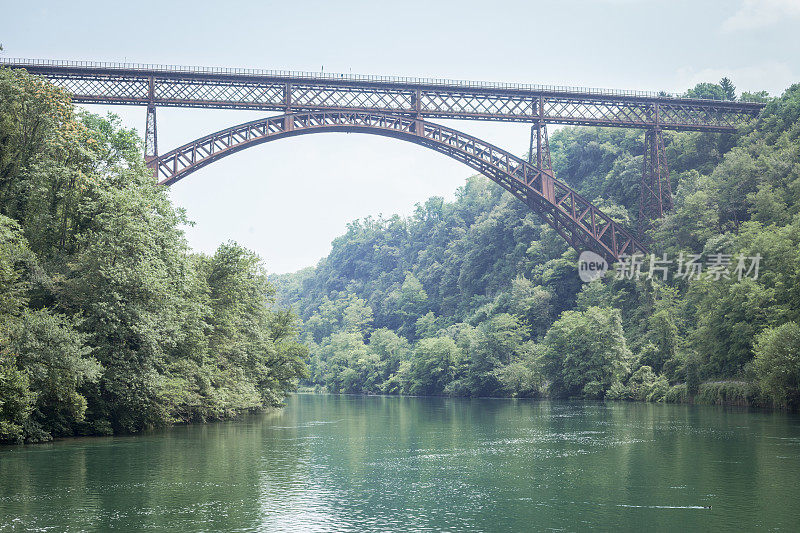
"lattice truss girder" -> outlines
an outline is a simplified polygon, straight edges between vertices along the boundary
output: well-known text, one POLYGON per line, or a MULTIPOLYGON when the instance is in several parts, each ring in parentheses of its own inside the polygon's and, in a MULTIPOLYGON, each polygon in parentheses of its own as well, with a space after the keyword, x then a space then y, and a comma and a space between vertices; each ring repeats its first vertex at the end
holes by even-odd
POLYGON ((378 109, 393 112, 409 112, 413 110, 413 93, 409 91, 404 91, 392 89, 375 89, 368 91, 347 87, 321 87, 310 85, 290 85, 291 99, 290 104, 292 108, 297 109, 347 108, 354 109, 378 109))
POLYGON ((74 99, 79 102, 116 103, 133 103, 146 104, 148 99, 148 77, 136 78, 113 76, 52 75, 47 77, 51 83, 62 88, 73 95, 74 99))
POLYGON ((222 84, 199 80, 157 80, 155 86, 155 93, 156 101, 162 101, 166 103, 194 102, 201 106, 214 103, 228 103, 227 107, 243 104, 254 106, 264 106, 281 107, 284 101, 284 87, 278 84, 266 84, 241 82, 222 84))
POLYGON ((426 116, 445 117, 475 117, 479 118, 496 117, 516 118, 530 121, 535 116, 538 101, 534 98, 506 95, 479 94, 456 91, 425 91, 420 93, 421 110, 426 116))
MULTIPOLYGON (((468 89, 457 87, 421 87, 416 89, 395 84, 374 82, 368 84, 338 83, 334 80, 288 81, 266 78, 191 77, 177 74, 153 76, 155 104, 159 106, 174 106, 288 111, 348 109, 443 118, 533 122, 537 120, 548 123, 646 128, 658 126, 664 129, 711 131, 729 131, 758 114, 759 108, 723 102, 686 101, 670 99, 648 99, 613 96, 581 95, 570 93, 494 90, 482 88, 468 89)), ((74 95, 77 103, 148 104, 148 76, 128 74, 95 74, 76 68, 73 73, 55 72, 42 74, 74 95)))
POLYGON ((453 129, 404 116, 352 111, 318 111, 305 113, 301 112, 253 121, 206 136, 161 156, 154 162, 161 184, 170 185, 212 161, 252 145, 287 136, 318 131, 360 131, 396 137, 429 147, 462 162, 486 175, 532 207, 576 248, 587 247, 595 250, 611 260, 616 260, 623 254, 644 252, 644 248, 632 235, 568 186, 535 166, 502 149, 453 129))

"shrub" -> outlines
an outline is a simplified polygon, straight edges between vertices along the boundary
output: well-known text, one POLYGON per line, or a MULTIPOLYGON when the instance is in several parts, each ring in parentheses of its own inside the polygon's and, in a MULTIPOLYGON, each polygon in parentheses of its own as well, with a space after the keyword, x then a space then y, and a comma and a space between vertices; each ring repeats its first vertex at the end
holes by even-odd
POLYGON ((636 370, 628 380, 627 385, 624 385, 620 382, 615 382, 609 389, 605 397, 610 400, 632 400, 658 402, 663 401, 665 395, 669 389, 669 383, 665 376, 655 374, 650 366, 645 365, 636 370))
POLYGON ((664 397, 664 401, 668 403, 686 403, 688 399, 687 387, 686 383, 682 383, 673 386, 668 389, 664 397))
POLYGON ((735 381, 722 381, 720 382, 710 382, 702 383, 699 387, 698 395, 695 400, 700 404, 750 406, 758 404, 760 396, 758 388, 755 384, 747 382, 735 381))
POLYGON ((794 322, 788 322, 776 328, 769 328, 762 332, 757 338, 754 350, 755 354, 754 367, 762 392, 777 405, 786 407, 798 405, 800 398, 800 325, 794 322))
POLYGON ((544 376, 550 380, 550 393, 554 396, 583 396, 587 398, 602 398, 612 384, 628 373, 629 369, 630 351, 627 347, 623 332, 620 311, 609 308, 590 307, 585 311, 566 311, 549 329, 542 343, 542 369, 544 376))
POLYGON ((618 381, 613 383, 607 392, 605 398, 608 400, 631 400, 629 389, 624 385, 618 381))

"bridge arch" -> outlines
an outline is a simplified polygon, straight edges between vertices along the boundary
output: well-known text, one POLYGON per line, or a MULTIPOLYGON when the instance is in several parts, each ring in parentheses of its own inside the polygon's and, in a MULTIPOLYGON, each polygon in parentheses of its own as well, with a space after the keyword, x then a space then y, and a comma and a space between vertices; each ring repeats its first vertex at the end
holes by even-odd
POLYGON ((409 116, 365 111, 321 110, 288 114, 256 120, 221 130, 193 141, 155 158, 148 163, 155 171, 159 184, 169 186, 212 162, 242 150, 262 143, 298 135, 328 132, 355 132, 386 136, 414 143, 435 150, 463 163, 493 180, 533 209, 571 245, 578 250, 590 249, 615 262, 624 254, 645 253, 645 248, 633 235, 564 183, 554 178, 552 171, 540 169, 507 151, 457 130, 409 116))

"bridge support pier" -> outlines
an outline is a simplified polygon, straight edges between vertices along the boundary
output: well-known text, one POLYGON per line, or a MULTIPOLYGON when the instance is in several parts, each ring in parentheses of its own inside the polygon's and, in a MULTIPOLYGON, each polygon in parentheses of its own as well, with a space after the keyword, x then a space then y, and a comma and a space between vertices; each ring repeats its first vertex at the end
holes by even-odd
POLYGON ((552 202, 555 202, 554 183, 554 174, 552 167, 546 123, 538 121, 532 125, 531 130, 529 153, 529 163, 540 169, 539 179, 541 180, 542 188, 542 192, 546 199, 552 202))
POLYGON ((672 193, 667 164, 662 132, 659 127, 646 130, 642 173, 640 189, 639 232, 641 237, 649 228, 654 220, 660 218, 673 208, 672 193))
POLYGON ((158 158, 156 121, 156 106, 151 104, 147 108, 147 114, 145 132, 145 149, 144 153, 145 161, 149 163, 150 161, 158 158))
POLYGON ((156 118, 155 93, 155 77, 150 77, 148 81, 148 98, 146 122, 145 133, 145 143, 144 154, 145 162, 152 168, 151 162, 155 162, 158 158, 156 118))
POLYGON ((529 163, 533 164, 542 169, 551 169, 551 163, 549 147, 549 142, 545 123, 537 121, 531 127, 531 131, 529 153, 529 163))

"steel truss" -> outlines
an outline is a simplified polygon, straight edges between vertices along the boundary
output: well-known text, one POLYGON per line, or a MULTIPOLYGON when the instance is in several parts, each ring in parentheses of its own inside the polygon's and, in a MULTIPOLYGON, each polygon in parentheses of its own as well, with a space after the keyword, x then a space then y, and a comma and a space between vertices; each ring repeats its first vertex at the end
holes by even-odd
POLYGON ((532 86, 438 80, 424 80, 296 73, 276 74, 228 70, 218 71, 180 67, 86 64, 79 66, 66 62, 6 59, 0 59, 0 67, 22 68, 45 77, 72 94, 74 103, 117 104, 259 110, 272 111, 344 110, 378 112, 427 118, 468 119, 642 128, 703 131, 730 131, 759 114, 764 104, 681 98, 626 91, 532 86))
POLYGON ((572 246, 579 250, 592 249, 611 261, 616 261, 624 254, 644 253, 645 249, 630 233, 564 183, 554 178, 551 171, 546 171, 506 151, 457 130, 410 117, 370 112, 330 111, 313 111, 289 114, 257 120, 222 130, 189 143, 165 154, 151 162, 161 185, 172 185, 195 171, 221 158, 249 147, 266 142, 296 135, 326 132, 356 132, 382 135, 416 143, 444 154, 463 163, 487 176, 532 208, 572 246))
POLYGON ((757 116, 765 104, 682 98, 661 94, 568 87, 532 86, 478 82, 225 69, 31 60, 0 58, 0 67, 24 68, 73 94, 74 103, 146 105, 145 160, 154 168, 162 184, 171 184, 213 160, 253 144, 285 136, 318 131, 362 131, 398 137, 439 150, 489 176, 538 211, 572 245, 598 248, 607 258, 637 251, 641 245, 568 187, 553 177, 546 124, 557 124, 638 128, 646 129, 644 162, 640 190, 640 234, 673 207, 662 130, 730 132, 757 116), (158 159, 156 106, 283 111, 286 116, 261 120, 224 130, 184 146, 158 159), (506 152, 460 132, 425 122, 423 118, 532 122, 529 162, 525 163, 506 152), (484 159, 483 154, 503 153, 507 166, 484 159), (439 142, 424 132, 449 132, 439 142))

